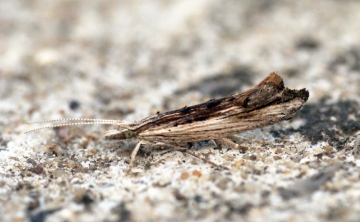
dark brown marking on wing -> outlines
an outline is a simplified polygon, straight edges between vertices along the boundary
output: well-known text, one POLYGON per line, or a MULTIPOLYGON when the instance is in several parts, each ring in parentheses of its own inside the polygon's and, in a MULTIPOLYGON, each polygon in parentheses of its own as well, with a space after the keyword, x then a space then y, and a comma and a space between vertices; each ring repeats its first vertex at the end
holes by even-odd
POLYGON ((247 97, 242 101, 242 105, 244 108, 248 108, 249 107, 248 104, 250 100, 249 97, 247 97))
POLYGON ((196 116, 194 119, 194 121, 203 121, 207 119, 207 116, 196 116))
POLYGON ((183 114, 185 114, 189 113, 190 109, 191 108, 186 106, 178 110, 179 111, 183 114))
POLYGON ((192 123, 194 120, 192 116, 188 116, 185 118, 185 122, 188 123, 192 123))
POLYGON ((221 100, 218 100, 212 99, 207 102, 205 104, 208 109, 210 109, 219 105, 220 103, 221 105, 221 100))

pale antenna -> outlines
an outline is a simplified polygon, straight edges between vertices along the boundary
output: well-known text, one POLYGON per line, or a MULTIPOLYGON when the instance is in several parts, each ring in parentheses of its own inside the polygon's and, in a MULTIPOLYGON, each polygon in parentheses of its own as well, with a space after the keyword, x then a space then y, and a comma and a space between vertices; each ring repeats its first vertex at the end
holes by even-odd
POLYGON ((65 126, 84 125, 117 125, 126 128, 130 128, 129 123, 117 120, 98 119, 78 118, 64 118, 62 119, 46 120, 42 121, 38 121, 27 123, 28 124, 36 124, 53 123, 57 122, 60 124, 56 124, 37 128, 24 132, 24 134, 44 129, 59 127, 65 126))

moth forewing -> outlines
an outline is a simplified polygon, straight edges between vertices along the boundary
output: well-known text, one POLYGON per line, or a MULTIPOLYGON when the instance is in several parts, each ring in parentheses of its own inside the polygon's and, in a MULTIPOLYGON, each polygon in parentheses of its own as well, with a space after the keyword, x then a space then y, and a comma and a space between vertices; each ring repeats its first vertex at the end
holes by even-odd
POLYGON ((273 124, 280 121, 289 119, 294 116, 297 110, 301 108, 308 99, 309 93, 305 89, 299 90, 292 90, 285 88, 282 79, 277 75, 273 73, 255 87, 245 92, 236 94, 221 99, 213 100, 197 105, 183 108, 147 118, 141 121, 133 130, 139 139, 150 141, 173 142, 189 142, 223 138, 235 134, 273 124))
POLYGON ((236 115, 231 115, 224 118, 220 117, 207 119, 207 120, 163 128, 159 127, 150 128, 138 134, 138 138, 151 141, 174 142, 191 142, 205 140, 224 138, 239 133, 273 124, 280 121, 289 119, 293 117, 298 109, 303 105, 303 100, 295 99, 292 101, 258 109, 248 112, 241 112, 236 115))

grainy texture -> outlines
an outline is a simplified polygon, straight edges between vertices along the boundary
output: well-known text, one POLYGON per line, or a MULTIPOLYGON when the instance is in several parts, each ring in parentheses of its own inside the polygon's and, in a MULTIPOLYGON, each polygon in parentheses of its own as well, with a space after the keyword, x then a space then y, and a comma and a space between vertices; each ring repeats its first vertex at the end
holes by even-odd
POLYGON ((354 149, 353 152, 355 159, 360 159, 360 136, 359 134, 356 138, 354 145, 354 149))
POLYGON ((66 221, 266 221, 358 221, 360 208, 360 160, 354 158, 354 144, 360 129, 360 22, 360 3, 356 1, 305 0, 301 1, 215 1, 209 0, 145 1, 81 0, 76 1, 2 0, 0 7, 0 221, 26 221, 31 220, 66 221), (24 126, 27 121, 73 117, 116 119, 132 122, 160 113, 190 106, 248 90, 274 71, 281 75, 290 89, 306 88, 311 94, 308 101, 291 120, 241 134, 236 137, 268 141, 267 146, 245 141, 239 144, 255 146, 260 149, 249 150, 224 146, 217 147, 205 141, 187 145, 197 154, 229 169, 219 170, 193 157, 169 150, 151 149, 145 146, 139 151, 132 174, 126 176, 130 153, 136 144, 131 141, 110 141, 103 138, 107 130, 117 128, 112 126, 84 126, 45 130, 23 136, 23 132, 32 128, 24 126))

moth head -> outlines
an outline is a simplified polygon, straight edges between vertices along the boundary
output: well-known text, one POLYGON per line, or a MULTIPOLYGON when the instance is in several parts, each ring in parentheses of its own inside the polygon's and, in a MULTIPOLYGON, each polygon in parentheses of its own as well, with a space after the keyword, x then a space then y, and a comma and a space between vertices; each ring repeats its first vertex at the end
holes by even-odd
POLYGON ((106 135, 105 133, 105 138, 108 139, 115 139, 119 140, 135 138, 137 136, 135 132, 132 130, 128 129, 124 129, 119 131, 117 130, 113 130, 107 131, 106 135))

